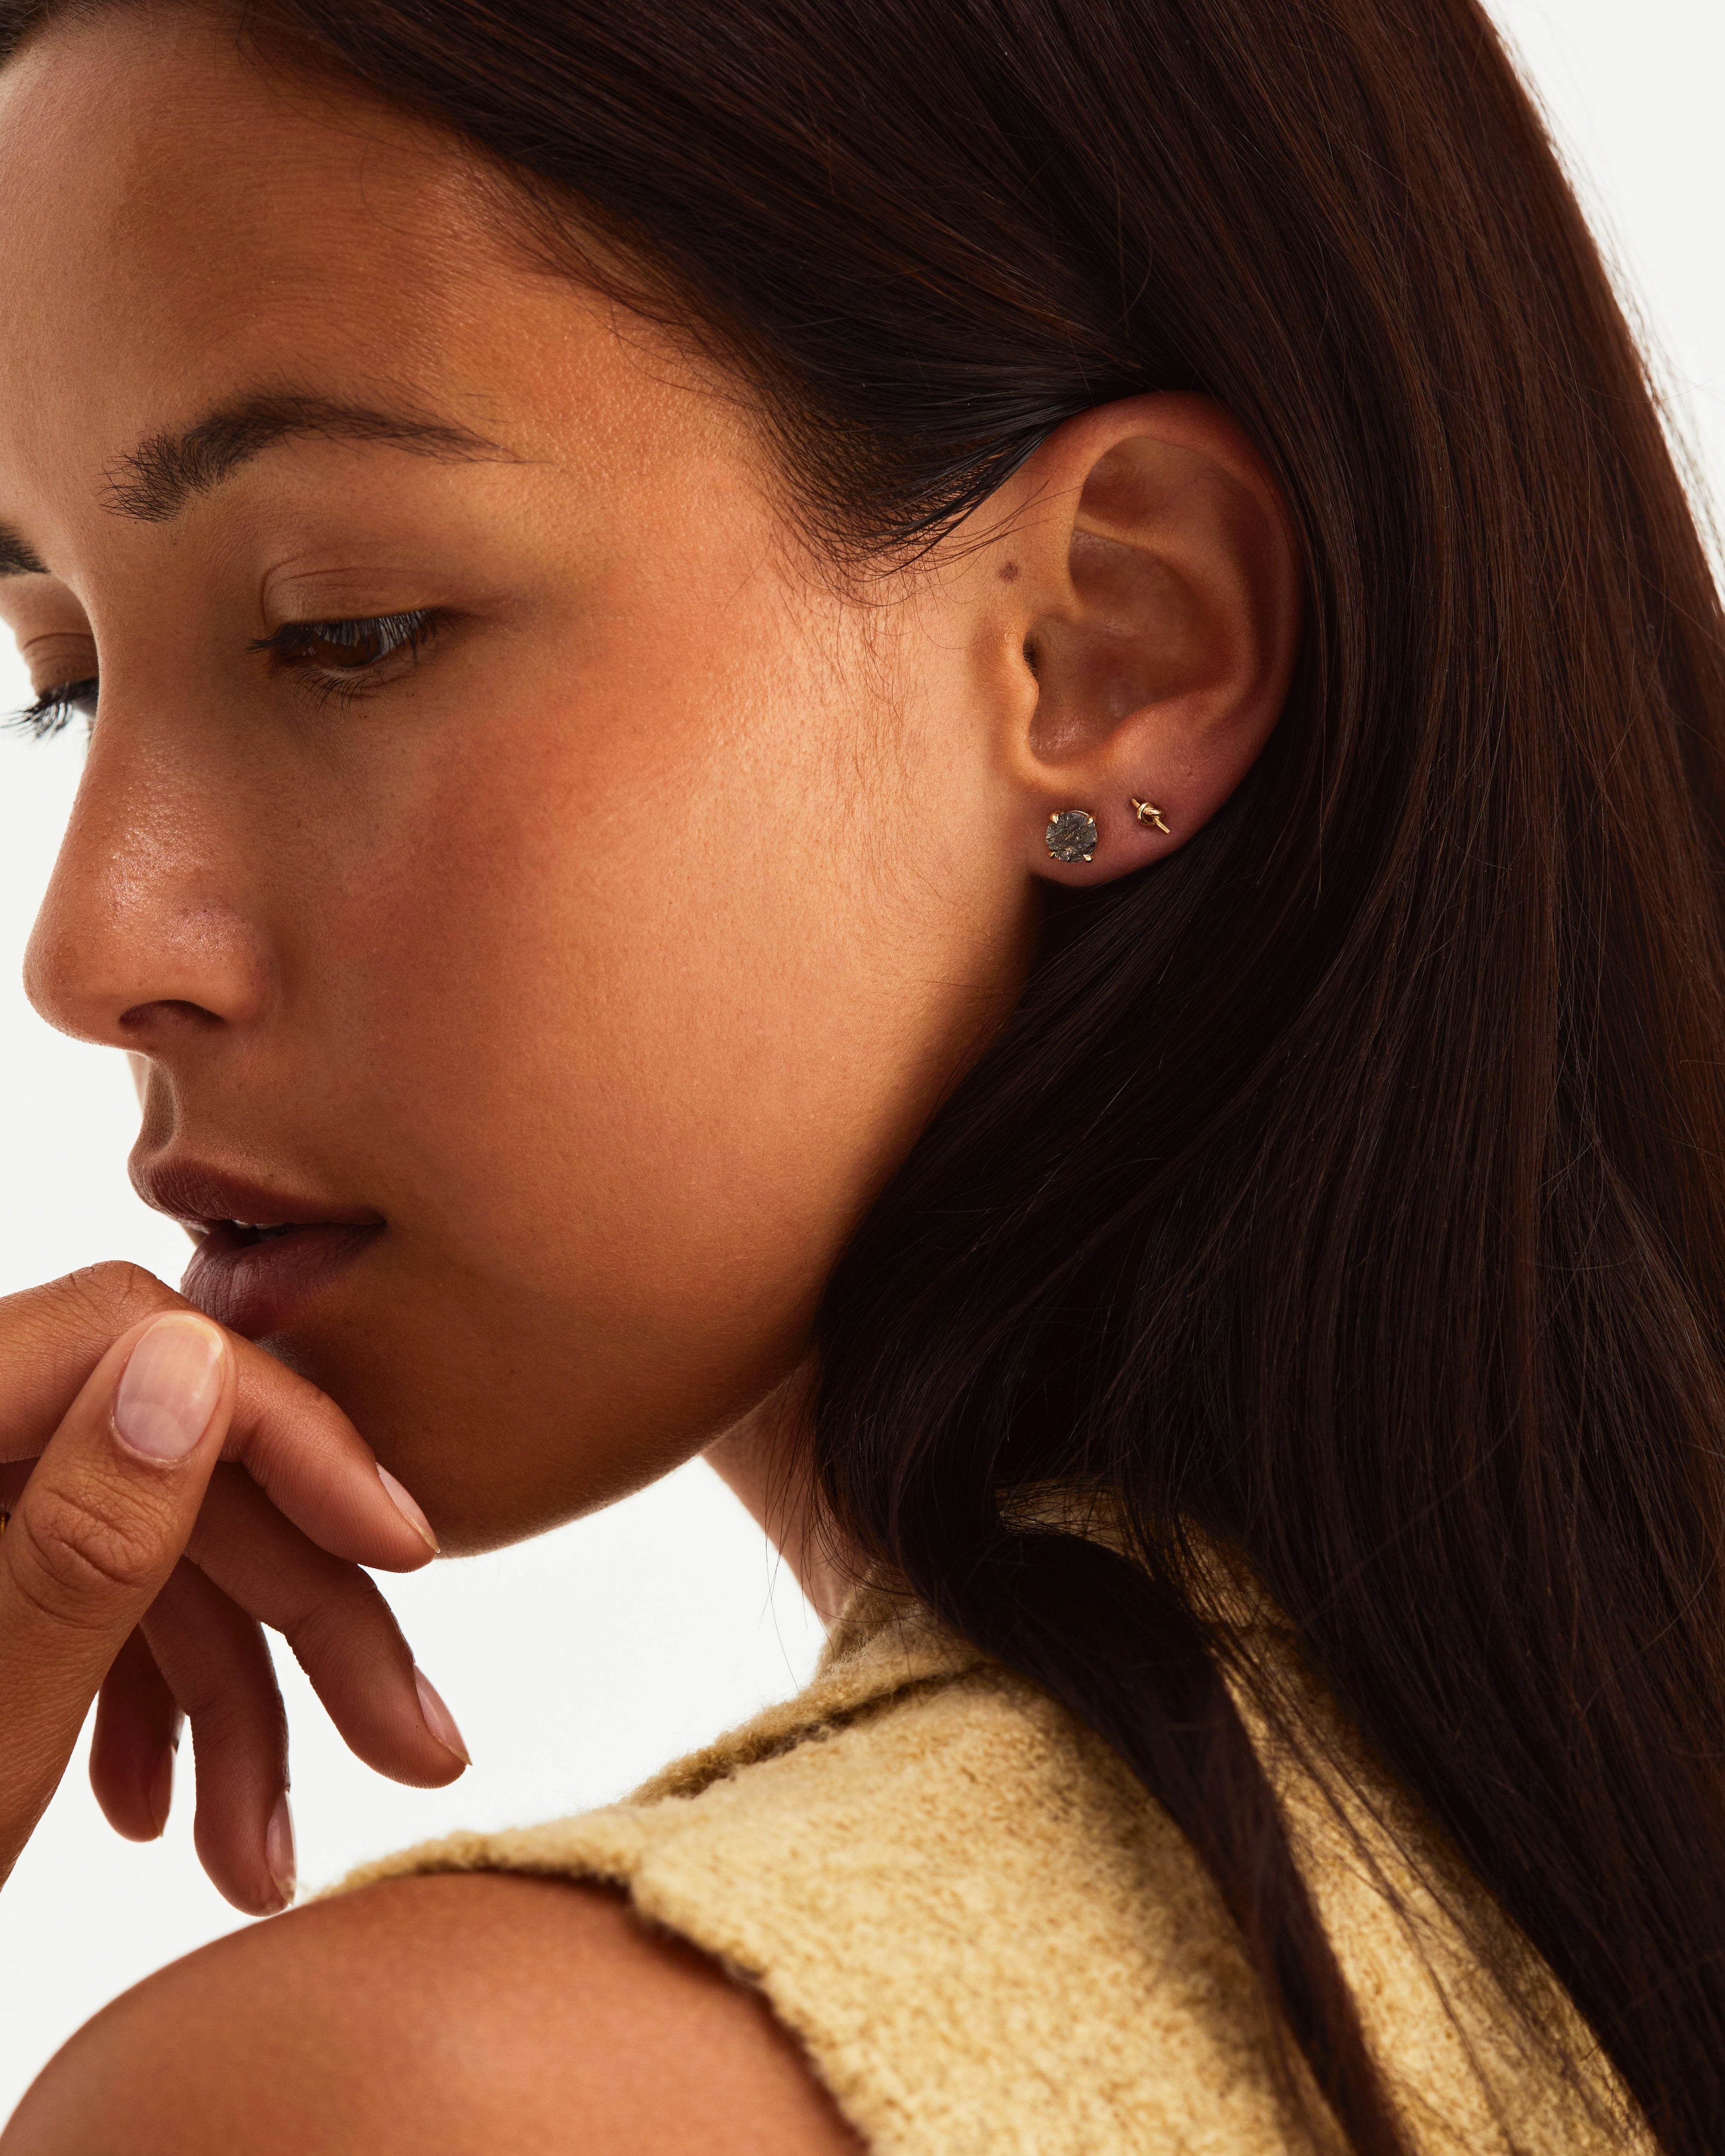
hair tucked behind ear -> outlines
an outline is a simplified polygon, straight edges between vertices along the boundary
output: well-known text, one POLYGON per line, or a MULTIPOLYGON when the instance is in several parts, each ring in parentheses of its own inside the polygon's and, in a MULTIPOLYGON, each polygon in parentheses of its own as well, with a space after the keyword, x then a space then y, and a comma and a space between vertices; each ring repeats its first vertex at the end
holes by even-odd
MULTIPOLYGON (((1250 432, 1292 505, 1309 573, 1307 641, 1289 707, 1253 778, 1189 845, 1129 882, 1059 901, 1020 1011, 918 1144, 834 1277, 821 1321, 820 1468, 839 1518, 954 1625, 1039 1680, 1116 1746, 1194 1840, 1353 2145, 1378 2156, 1406 2147, 1199 1620, 1186 1530, 1221 1537, 1255 1569, 1363 1734, 1552 1964, 1673 2156, 1725 2145, 1725 1620, 1719 1570, 1725 1389, 1725 971, 1721 963, 1721 622, 1713 588, 1634 347, 1529 103, 1472 0, 273 0, 249 19, 305 40, 386 95, 440 116, 633 251, 757 384, 814 514, 836 542, 901 547, 972 507, 1065 418, 1146 388, 1208 392, 1250 432), (1050 1481, 1111 1492, 1142 1563, 1004 1524, 1003 1497, 1050 1481)), ((15 36, 45 11, 0 0, 15 36)))

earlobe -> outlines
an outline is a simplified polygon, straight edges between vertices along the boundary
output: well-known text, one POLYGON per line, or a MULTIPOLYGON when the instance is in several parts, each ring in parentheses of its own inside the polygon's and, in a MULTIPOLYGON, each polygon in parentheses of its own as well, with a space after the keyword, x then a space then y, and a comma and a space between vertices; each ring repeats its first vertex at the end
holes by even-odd
POLYGON ((1054 435, 1019 477, 1024 495, 1009 536, 1014 558, 1031 568, 1014 593, 1034 685, 1034 706, 1014 712, 1008 758, 1033 839, 1029 863, 1035 872, 1067 883, 1106 880, 1165 856, 1204 825, 1240 784, 1267 740, 1286 697, 1297 645, 1301 578, 1290 521, 1273 480, 1233 420, 1207 399, 1171 394, 1134 399, 1085 415, 1054 435))

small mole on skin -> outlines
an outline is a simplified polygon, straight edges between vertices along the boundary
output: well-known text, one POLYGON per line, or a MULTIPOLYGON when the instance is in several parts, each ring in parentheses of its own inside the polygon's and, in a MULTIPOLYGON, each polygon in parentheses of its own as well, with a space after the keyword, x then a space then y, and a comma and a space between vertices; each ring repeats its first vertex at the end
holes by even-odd
POLYGON ((1000 582, 1008 583, 1014 581, 1019 574, 1019 565, 1014 562, 1008 562, 1000 567, 998 573, 1000 582))

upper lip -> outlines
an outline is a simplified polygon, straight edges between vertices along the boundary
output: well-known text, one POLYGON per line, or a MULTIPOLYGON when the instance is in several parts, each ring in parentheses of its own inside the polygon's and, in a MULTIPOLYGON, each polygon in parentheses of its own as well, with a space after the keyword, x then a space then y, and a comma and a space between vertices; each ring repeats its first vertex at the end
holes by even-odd
POLYGON ((225 1221, 249 1226, 324 1225, 382 1226, 382 1216, 372 1209, 343 1206, 319 1198, 295 1195, 245 1178, 230 1175, 204 1163, 167 1156, 132 1169, 133 1184, 146 1204, 189 1227, 207 1230, 225 1221))

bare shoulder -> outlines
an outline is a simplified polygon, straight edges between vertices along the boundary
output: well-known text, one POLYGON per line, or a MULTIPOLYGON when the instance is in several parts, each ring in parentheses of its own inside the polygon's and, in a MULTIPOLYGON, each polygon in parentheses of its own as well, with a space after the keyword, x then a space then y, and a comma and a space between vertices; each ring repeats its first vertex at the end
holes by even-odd
POLYGON ((305 1908, 214 1943, 162 1971, 106 2008, 49 2064, 0 2140, 2 2156, 859 2156, 861 2146, 760 1999, 686 1945, 649 1933, 618 1896, 571 1883, 475 1873, 395 1880, 305 1908))

